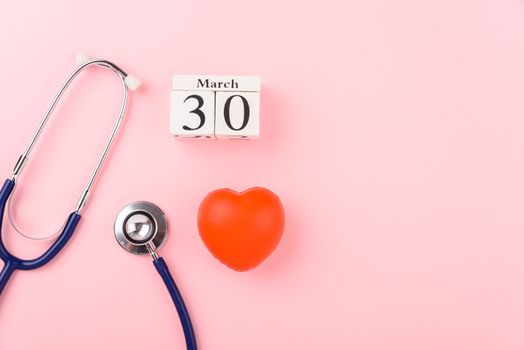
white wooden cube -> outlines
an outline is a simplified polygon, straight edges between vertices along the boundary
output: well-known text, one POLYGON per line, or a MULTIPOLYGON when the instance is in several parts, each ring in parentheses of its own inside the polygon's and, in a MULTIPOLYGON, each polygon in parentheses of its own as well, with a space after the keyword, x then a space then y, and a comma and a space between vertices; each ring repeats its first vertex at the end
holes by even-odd
POLYGON ((241 92, 235 91, 233 92, 216 92, 215 125, 215 136, 218 138, 228 138, 255 139, 259 137, 260 124, 259 115, 259 108, 260 92, 241 92))
POLYGON ((173 91, 171 95, 171 133, 180 138, 189 138, 200 137, 237 138, 246 139, 259 137, 260 121, 259 107, 260 103, 260 78, 255 76, 221 76, 199 75, 181 75, 173 77, 173 91))
POLYGON ((174 90, 171 95, 171 132, 175 137, 186 138, 196 138, 200 137, 213 138, 215 127, 215 93, 212 91, 196 91, 174 90))

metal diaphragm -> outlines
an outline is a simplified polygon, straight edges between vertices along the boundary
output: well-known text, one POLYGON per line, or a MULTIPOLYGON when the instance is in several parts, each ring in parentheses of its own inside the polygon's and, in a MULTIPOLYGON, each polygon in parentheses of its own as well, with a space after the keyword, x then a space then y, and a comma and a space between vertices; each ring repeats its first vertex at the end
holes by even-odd
POLYGON ((142 201, 138 201, 130 204, 123 208, 117 216, 114 226, 115 236, 118 242, 124 249, 133 254, 142 255, 153 254, 163 244, 167 237, 167 222, 164 214, 159 207, 149 202, 142 201))

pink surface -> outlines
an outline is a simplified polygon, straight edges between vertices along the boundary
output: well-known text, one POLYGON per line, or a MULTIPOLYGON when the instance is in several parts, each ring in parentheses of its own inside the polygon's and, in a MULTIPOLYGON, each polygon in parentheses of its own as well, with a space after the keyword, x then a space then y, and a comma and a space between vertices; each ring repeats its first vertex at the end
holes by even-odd
MULTIPOLYGON (((146 88, 133 95, 125 125, 91 197, 76 235, 56 261, 41 270, 17 273, 0 300, 0 350, 59 349, 184 349, 183 338, 174 308, 148 258, 138 258, 123 251, 113 239, 112 224, 119 209, 132 200, 152 200, 164 209, 170 221, 171 237, 163 250, 189 306, 201 349, 303 349, 500 350, 524 348, 524 50, 524 4, 522 0, 436 1, 401 0, 289 1, 91 1, 87 3, 59 0, 33 2, 0 0, 0 84, 2 133, 0 173, 7 177, 60 83, 73 68, 75 55, 78 51, 110 59, 143 79, 146 88), (201 199, 211 190, 225 186, 241 190, 262 185, 276 192, 286 205, 287 229, 277 251, 257 269, 243 274, 231 271, 216 261, 201 242, 196 229, 196 213, 201 199), (262 138, 258 141, 176 141, 168 133, 171 74, 259 74, 262 78, 262 138)), ((25 230, 49 231, 58 227, 75 204, 106 138, 118 106, 118 81, 108 73, 96 70, 83 76, 60 108, 19 182, 16 217, 25 230)), ((35 256, 46 244, 30 244, 6 229, 9 246, 24 256, 35 256)))

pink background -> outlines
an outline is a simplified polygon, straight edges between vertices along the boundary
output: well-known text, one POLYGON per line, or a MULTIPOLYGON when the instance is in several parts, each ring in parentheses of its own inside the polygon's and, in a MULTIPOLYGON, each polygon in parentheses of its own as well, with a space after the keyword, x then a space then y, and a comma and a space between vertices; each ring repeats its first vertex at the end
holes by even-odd
MULTIPOLYGON (((129 255, 114 242, 112 223, 120 208, 134 200, 151 200, 163 208, 170 219, 171 237, 161 253, 170 264, 191 312, 201 349, 392 349, 407 350, 454 349, 499 350, 524 348, 524 4, 523 0, 449 0, 239 1, 32 1, 0 0, 0 78, 1 122, 0 173, 8 177, 57 88, 73 68, 77 51, 110 59, 144 80, 144 89, 132 95, 126 122, 87 206, 75 238, 52 264, 33 272, 17 272, 0 299, 0 350, 59 349, 182 349, 184 345, 178 318, 149 259, 129 255), (196 212, 201 199, 211 190, 225 186, 241 190, 264 185, 279 194, 287 210, 287 230, 276 252, 256 270, 239 274, 219 264, 203 246, 196 229, 196 212), (257 74, 262 76, 262 135, 259 141, 178 141, 168 134, 171 74, 257 74)), ((112 125, 119 99, 118 80, 105 71, 95 70, 79 79, 38 144, 15 192, 16 216, 24 231, 54 231, 73 209, 112 125)), ((4 226, 7 245, 23 257, 36 256, 47 244, 27 242, 4 226)))

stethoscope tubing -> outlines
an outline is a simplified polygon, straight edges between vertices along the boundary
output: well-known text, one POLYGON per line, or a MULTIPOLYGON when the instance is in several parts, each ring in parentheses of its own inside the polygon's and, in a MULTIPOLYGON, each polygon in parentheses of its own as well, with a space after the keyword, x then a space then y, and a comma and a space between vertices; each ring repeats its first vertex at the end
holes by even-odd
POLYGON ((165 261, 161 256, 153 260, 153 263, 157 271, 161 277, 172 299, 177 311, 182 326, 187 348, 187 350, 197 350, 196 339, 194 331, 190 317, 182 297, 171 274, 165 261))
POLYGON ((4 265, 0 273, 0 296, 14 270, 31 270, 36 269, 50 262, 65 246, 73 234, 81 217, 76 211, 70 214, 60 235, 46 252, 34 259, 22 259, 17 257, 10 253, 3 242, 2 231, 2 226, 6 204, 15 186, 15 182, 8 178, 0 191, 0 259, 4 261, 4 265))
MULTIPOLYGON (((0 259, 4 261, 4 265, 0 273, 0 296, 15 270, 29 270, 36 269, 50 262, 65 246, 73 234, 81 217, 81 215, 76 212, 71 213, 58 239, 53 243, 51 247, 38 258, 28 260, 19 258, 11 254, 6 247, 3 241, 2 232, 2 223, 7 202, 15 186, 15 182, 8 178, 0 191, 0 259)), ((196 339, 190 316, 183 299, 164 259, 154 255, 153 265, 161 277, 169 293, 176 308, 183 329, 187 350, 197 350, 196 339)))

